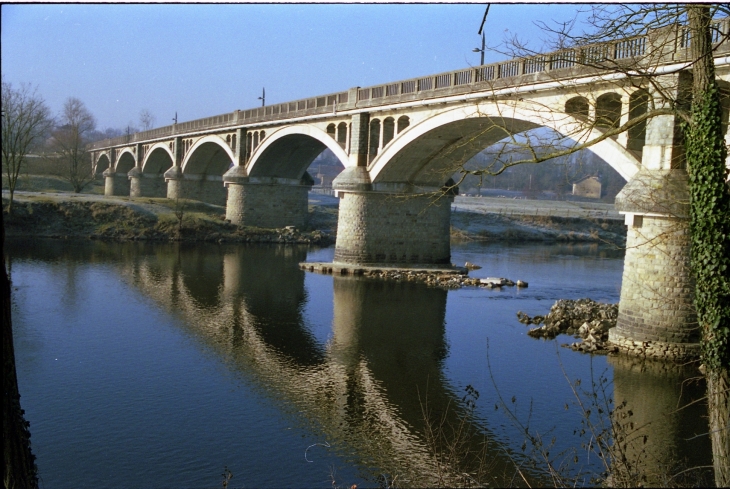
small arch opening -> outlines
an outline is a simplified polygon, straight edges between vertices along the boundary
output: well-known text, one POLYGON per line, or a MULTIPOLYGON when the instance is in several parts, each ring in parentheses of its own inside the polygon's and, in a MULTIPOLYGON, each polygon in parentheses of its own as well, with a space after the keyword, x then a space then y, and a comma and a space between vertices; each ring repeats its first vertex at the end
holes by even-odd
POLYGON ((369 128, 369 140, 368 153, 369 157, 368 160, 370 162, 377 156, 380 143, 380 119, 374 119, 370 121, 369 128))
POLYGON ((395 133, 395 120, 391 117, 387 117, 383 122, 383 146, 387 145, 394 137, 395 133))
POLYGON ((612 93, 607 93, 598 97, 596 104, 596 126, 606 128, 618 128, 620 123, 621 111, 622 106, 620 94, 612 93))
POLYGON ((588 101, 585 97, 579 96, 578 97, 574 97, 568 100, 565 105, 565 112, 570 115, 579 119, 583 120, 587 120, 589 116, 589 105, 588 101))
POLYGON ((345 148, 347 140, 347 124, 344 122, 340 122, 337 127, 337 141, 343 149, 345 148))
POLYGON ((327 134, 333 138, 334 139, 336 139, 336 126, 334 123, 331 123, 327 126, 326 130, 327 134))
MULTIPOLYGON (((631 94, 629 101, 629 118, 634 119, 640 117, 646 113, 648 109, 649 95, 645 89, 639 89, 631 94)), ((646 119, 628 129, 628 149, 641 151, 645 143, 646 131, 646 119)))
POLYGON ((398 118, 397 125, 397 132, 399 133, 405 129, 410 125, 410 120, 408 116, 402 116, 398 118))

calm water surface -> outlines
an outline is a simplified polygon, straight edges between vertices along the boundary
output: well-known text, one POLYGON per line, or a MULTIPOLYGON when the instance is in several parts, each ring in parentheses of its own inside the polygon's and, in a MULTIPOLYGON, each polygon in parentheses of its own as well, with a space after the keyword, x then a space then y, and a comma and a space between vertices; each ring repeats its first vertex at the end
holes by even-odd
MULTIPOLYGON (((571 338, 540 342, 525 335, 527 328, 516 320, 516 311, 544 315, 556 299, 588 297, 602 302, 618 302, 624 254, 592 245, 458 245, 452 249, 452 261, 482 264, 471 276, 498 276, 528 281, 529 288, 441 290, 420 285, 311 274, 298 270, 299 261, 328 261, 334 250, 303 247, 72 242, 8 240, 6 258, 13 283, 13 318, 20 389, 44 488, 165 487, 221 487, 224 466, 233 473, 232 487, 274 487, 375 486, 395 478, 399 485, 428 485, 443 471, 434 463, 425 437, 424 411, 453 425, 468 411, 469 446, 485 440, 492 484, 518 484, 509 459, 521 461, 524 436, 498 405, 501 397, 532 430, 555 440, 554 455, 584 442, 574 432, 581 422, 567 377, 586 385, 605 376, 609 395, 629 401, 638 423, 645 424, 657 466, 682 457, 697 465, 711 464, 709 441, 696 435, 707 430, 702 403, 674 413, 681 392, 683 401, 702 396, 703 386, 684 382, 689 373, 578 353, 559 347, 571 338)), ((579 466, 601 468, 595 457, 580 456, 579 466)))

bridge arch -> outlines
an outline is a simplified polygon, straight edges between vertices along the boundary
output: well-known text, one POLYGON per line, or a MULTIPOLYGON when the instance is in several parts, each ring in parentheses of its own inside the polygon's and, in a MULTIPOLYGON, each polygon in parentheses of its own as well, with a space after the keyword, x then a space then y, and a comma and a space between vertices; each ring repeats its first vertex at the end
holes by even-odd
POLYGON ((145 156, 142 165, 142 172, 148 174, 161 174, 173 166, 174 162, 174 156, 168 144, 164 143, 158 143, 150 147, 145 156))
MULTIPOLYGON (((568 114, 558 114, 553 118, 546 118, 544 114, 519 103, 507 110, 492 103, 467 108, 448 109, 408 128, 376 157, 368 167, 372 183, 406 183, 425 186, 442 186, 453 172, 454 161, 465 162, 479 152, 512 134, 516 134, 541 127, 549 128, 561 134, 581 134, 583 140, 590 140, 603 134, 600 130, 593 128, 581 131, 582 123, 575 117, 568 114)), ((637 158, 610 137, 588 148, 609 164, 627 181, 638 171, 640 164, 637 158)))
POLYGON ((219 136, 211 135, 202 138, 195 142, 187 153, 181 167, 184 174, 189 175, 193 174, 222 176, 231 166, 235 158, 232 149, 219 136))
POLYGON ((117 162, 115 168, 115 173, 126 174, 136 166, 136 158, 134 154, 129 148, 123 150, 117 158, 117 162))
POLYGON ((252 177, 269 177, 293 179, 297 180, 301 179, 311 163, 325 148, 329 148, 342 164, 346 167, 350 166, 348 157, 341 145, 327 132, 312 125, 295 125, 272 131, 253 153, 247 165, 247 174, 252 177))
POLYGON ((108 152, 103 152, 105 153, 101 153, 95 163, 95 175, 100 175, 107 169, 111 166, 110 162, 110 158, 108 152))

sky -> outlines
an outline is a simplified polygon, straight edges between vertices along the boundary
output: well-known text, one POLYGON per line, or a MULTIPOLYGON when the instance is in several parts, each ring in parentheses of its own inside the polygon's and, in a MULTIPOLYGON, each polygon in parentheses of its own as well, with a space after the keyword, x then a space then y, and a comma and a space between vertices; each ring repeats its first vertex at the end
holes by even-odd
MULTIPOLYGON (((25 82, 35 85, 55 115, 59 113, 66 99, 73 96, 83 101, 96 118, 99 130, 139 125, 139 113, 146 108, 156 117, 155 127, 171 124, 176 111, 181 122, 259 106, 262 87, 266 89, 267 105, 447 71, 479 65, 480 55, 471 50, 482 45, 478 31, 486 8, 483 4, 110 4, 2 4, 0 46, 2 80, 15 86, 25 82)), ((492 49, 514 34, 529 42, 532 49, 539 49, 545 36, 534 22, 571 19, 581 6, 573 4, 492 4, 485 25, 487 47, 485 64, 507 58, 492 49)))

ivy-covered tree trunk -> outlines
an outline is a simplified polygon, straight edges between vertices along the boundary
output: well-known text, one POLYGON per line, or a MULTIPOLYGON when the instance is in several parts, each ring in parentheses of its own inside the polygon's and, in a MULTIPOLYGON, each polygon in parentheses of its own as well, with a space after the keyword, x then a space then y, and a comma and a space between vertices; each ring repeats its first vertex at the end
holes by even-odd
POLYGON ((2 274, 0 287, 2 291, 3 362, 4 366, 3 379, 3 433, 4 455, 4 489, 12 488, 25 489, 38 487, 38 481, 34 462, 35 458, 30 449, 30 433, 21 408, 15 364, 11 317, 10 285, 5 267, 4 254, 4 223, 0 212, 0 225, 2 229, 0 237, 0 255, 2 259, 2 274))
POLYGON ((719 90, 715 78, 710 29, 710 11, 707 5, 690 5, 688 10, 693 66, 693 95, 691 118, 685 129, 685 141, 687 168, 689 176, 692 268, 696 279, 695 303, 702 335, 702 359, 706 369, 711 436, 716 483, 718 487, 730 487, 730 350, 729 346, 730 332, 730 194, 725 183, 727 149, 723 136, 719 90))

